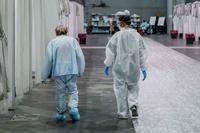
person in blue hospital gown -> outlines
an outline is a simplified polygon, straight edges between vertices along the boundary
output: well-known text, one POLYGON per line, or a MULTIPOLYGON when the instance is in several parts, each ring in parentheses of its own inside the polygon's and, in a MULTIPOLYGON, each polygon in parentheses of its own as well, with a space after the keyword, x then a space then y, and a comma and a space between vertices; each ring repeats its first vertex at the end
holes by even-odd
POLYGON ((69 99, 68 104, 69 114, 72 120, 76 121, 80 120, 80 115, 78 109, 78 98, 77 81, 77 77, 81 76, 83 74, 85 67, 85 61, 84 56, 78 42, 74 38, 67 36, 67 28, 61 25, 57 27, 56 27, 55 31, 57 36, 56 38, 49 42, 48 47, 47 45, 46 56, 44 62, 42 73, 42 79, 45 80, 51 75, 51 78, 55 80, 56 86, 56 98, 57 108, 58 114, 57 112, 56 118, 58 121, 62 121, 65 119, 66 105, 66 99, 65 101, 66 94, 69 94, 69 99))
POLYGON ((147 68, 146 64, 147 56, 147 50, 143 38, 138 34, 136 30, 130 28, 131 20, 129 16, 121 16, 119 19, 120 23, 121 31, 117 32, 109 41, 106 47, 106 58, 104 62, 105 66, 104 71, 104 73, 107 77, 109 74, 109 68, 112 66, 113 77, 114 81, 114 90, 116 98, 117 103, 118 115, 119 118, 126 119, 130 117, 133 118, 137 118, 138 116, 138 110, 137 112, 138 104, 138 98, 139 88, 138 84, 140 76, 140 70, 143 74, 143 80, 145 80, 147 76, 147 68))

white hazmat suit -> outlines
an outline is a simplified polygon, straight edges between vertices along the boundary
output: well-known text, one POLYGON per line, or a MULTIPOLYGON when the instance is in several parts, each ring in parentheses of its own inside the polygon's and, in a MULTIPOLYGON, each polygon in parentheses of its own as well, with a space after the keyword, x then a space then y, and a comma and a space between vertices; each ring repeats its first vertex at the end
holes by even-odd
POLYGON ((129 29, 123 29, 115 34, 109 41, 106 47, 106 58, 104 62, 105 65, 109 67, 111 66, 113 67, 112 69, 114 81, 114 91, 116 96, 118 112, 118 115, 122 117, 127 118, 129 114, 129 110, 133 105, 137 106, 138 104, 138 98, 139 88, 138 83, 140 76, 140 70, 144 71, 145 70, 147 69, 146 65, 147 55, 147 51, 143 38, 138 34, 136 30, 128 28, 129 29))

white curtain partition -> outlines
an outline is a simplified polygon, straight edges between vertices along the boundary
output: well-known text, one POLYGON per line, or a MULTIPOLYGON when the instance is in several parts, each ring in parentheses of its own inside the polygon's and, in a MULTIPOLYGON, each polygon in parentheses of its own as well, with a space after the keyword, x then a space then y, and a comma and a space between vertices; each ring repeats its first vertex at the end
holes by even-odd
POLYGON ((7 18, 8 20, 7 15, 8 15, 7 12, 7 1, 5 0, 1 0, 0 3, 0 101, 4 100, 9 96, 7 95, 9 90, 8 89, 8 82, 7 63, 8 57, 7 59, 8 54, 8 50, 7 33, 8 33, 7 30, 7 18))
POLYGON ((42 7, 42 1, 40 0, 31 0, 31 8, 33 9, 31 13, 32 19, 32 37, 31 41, 32 45, 32 73, 35 78, 35 81, 36 83, 40 81, 40 71, 39 73, 41 66, 43 56, 44 58, 45 50, 45 46, 44 44, 46 43, 45 34, 45 22, 44 20, 45 16, 44 9, 42 7))
POLYGON ((32 72, 34 73, 35 79, 35 84, 39 83, 41 80, 41 67, 45 54, 45 52, 46 46, 51 39, 55 37, 54 29, 58 24, 58 4, 57 0, 31 0, 31 6, 32 12, 31 10, 32 22, 32 46, 32 72))
POLYGON ((79 9, 78 22, 78 33, 84 33, 84 9, 83 5, 78 4, 79 9))
POLYGON ((11 91, 14 85, 12 81, 13 81, 13 70, 14 70, 12 66, 13 66, 13 48, 14 26, 13 28, 14 22, 14 5, 13 0, 0 0, 0 10, 1 18, 0 23, 1 27, 0 47, 0 57, 1 63, 0 70, 1 68, 0 81, 0 93, 1 97, 0 102, 0 114, 3 114, 8 112, 8 108, 12 106, 12 91, 11 91))
POLYGON ((56 0, 16 0, 16 5, 15 9, 16 13, 16 23, 15 21, 16 27, 16 57, 15 55, 16 65, 15 71, 16 77, 16 86, 17 96, 23 96, 23 94, 29 90, 32 85, 32 72, 34 72, 35 80, 34 80, 36 84, 40 82, 41 80, 41 68, 42 62, 44 58, 46 46, 49 41, 53 38, 55 37, 54 29, 58 24, 59 23, 58 18, 58 1, 56 0))
POLYGON ((15 75, 16 93, 18 97, 24 96, 22 95, 29 90, 31 78, 31 35, 30 37, 31 30, 30 26, 31 22, 30 13, 30 5, 31 5, 29 0, 16 0, 15 11, 16 15, 15 22, 15 46, 15 75))
POLYGON ((60 25, 63 25, 68 27, 69 25, 69 20, 68 22, 70 11, 70 7, 69 0, 58 0, 58 6, 59 20, 60 25))
POLYGON ((78 36, 78 33, 83 33, 84 31, 84 9, 83 5, 81 5, 78 3, 74 2, 70 2, 70 8, 69 23, 69 35, 75 38, 79 37, 78 36))
MULTIPOLYGON (((15 10, 15 71, 15 82, 17 98, 19 98, 31 88, 32 84, 32 72, 35 72, 35 83, 39 83, 41 81, 40 76, 41 71, 41 67, 45 54, 45 50, 47 45, 49 41, 55 37, 55 32, 54 30, 56 26, 60 24, 59 15, 59 0, 15 0, 15 9, 12 6, 14 0, 0 0, 0 11, 2 15, 2 24, 6 33, 8 32, 8 64, 9 72, 8 77, 9 81, 12 81, 12 72, 13 74, 12 65, 13 61, 12 57, 13 41, 13 33, 14 35, 13 28, 14 30, 13 23, 13 12, 11 9, 15 10)), ((69 10, 65 9, 65 16, 68 21, 66 21, 67 25, 69 28, 69 35, 73 37, 78 37, 78 33, 82 33, 84 30, 84 15, 83 6, 75 2, 70 2, 70 4, 66 3, 65 7, 72 8, 69 10)), ((2 103, 7 106, 11 104, 11 100, 5 100, 7 101, 2 103)), ((3 91, 2 83, 0 83, 0 93, 4 92, 3 91)), ((13 82, 9 82, 9 86, 13 86, 13 82)), ((3 106, 0 100, 0 110, 2 110, 1 107, 3 106)), ((65 2, 69 2, 69 0, 60 0, 65 2)))

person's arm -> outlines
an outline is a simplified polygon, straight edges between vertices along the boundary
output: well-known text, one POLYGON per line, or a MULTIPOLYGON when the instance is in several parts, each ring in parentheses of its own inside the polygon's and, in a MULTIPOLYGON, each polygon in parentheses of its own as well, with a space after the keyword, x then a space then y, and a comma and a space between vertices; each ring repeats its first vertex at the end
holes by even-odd
POLYGON ((139 51, 140 63, 140 67, 142 71, 145 70, 147 70, 147 49, 144 41, 142 37, 141 37, 139 41, 139 51))
POLYGON ((106 60, 105 58, 104 64, 109 67, 113 65, 115 58, 117 51, 116 53, 117 49, 116 51, 117 37, 116 38, 117 34, 115 34, 109 41, 106 47, 106 52, 105 50, 106 56, 106 60))
POLYGON ((116 55, 117 51, 116 53, 117 49, 116 51, 117 38, 117 34, 115 34, 109 41, 106 47, 106 52, 105 50, 106 56, 106 58, 104 62, 105 65, 104 70, 104 74, 105 76, 109 76, 109 68, 113 65, 116 55))
POLYGON ((147 77, 147 49, 144 41, 142 37, 141 37, 139 41, 139 51, 140 63, 140 67, 143 74, 143 79, 144 81, 147 77))
POLYGON ((76 53, 77 62, 78 66, 79 76, 82 76, 83 72, 84 74, 85 66, 85 58, 80 46, 78 42, 76 41, 78 40, 74 40, 76 53))
POLYGON ((50 75, 52 71, 52 66, 53 68, 52 64, 53 66, 53 58, 52 54, 53 56, 52 50, 52 46, 51 42, 50 42, 47 47, 46 52, 46 54, 42 68, 42 72, 41 75, 42 80, 44 80, 48 79, 48 78, 50 75))

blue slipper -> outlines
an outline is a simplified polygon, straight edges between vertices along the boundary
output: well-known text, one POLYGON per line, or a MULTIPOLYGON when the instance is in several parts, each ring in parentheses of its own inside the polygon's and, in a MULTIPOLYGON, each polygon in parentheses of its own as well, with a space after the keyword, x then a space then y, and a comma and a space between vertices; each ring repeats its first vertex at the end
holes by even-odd
POLYGON ((78 109, 79 108, 71 108, 69 112, 70 118, 74 121, 79 121, 80 119, 80 115, 78 109))
POLYGON ((57 114, 56 116, 56 120, 60 122, 65 120, 65 115, 63 114, 57 114))

